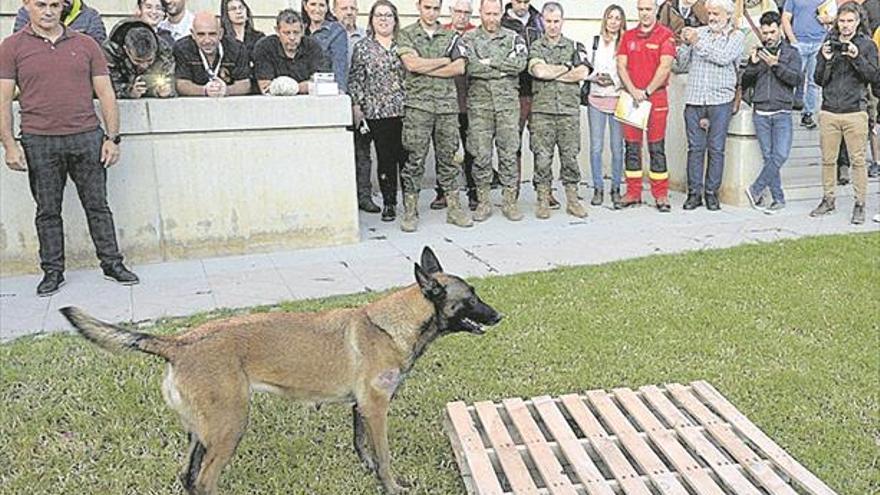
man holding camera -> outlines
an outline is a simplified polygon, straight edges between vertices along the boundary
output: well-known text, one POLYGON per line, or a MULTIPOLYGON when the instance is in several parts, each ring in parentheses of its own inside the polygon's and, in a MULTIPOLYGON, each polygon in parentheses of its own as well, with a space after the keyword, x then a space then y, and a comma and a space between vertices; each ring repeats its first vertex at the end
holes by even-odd
POLYGON ((161 41, 156 32, 147 24, 139 20, 125 20, 116 25, 104 47, 108 62, 110 77, 118 99, 136 99, 144 97, 156 97, 163 98, 175 96, 174 83, 174 74, 175 68, 172 48, 161 41))
POLYGON ((867 191, 866 148, 868 133, 868 116, 866 111, 868 102, 868 86, 873 85, 877 89, 880 70, 877 49, 867 32, 866 26, 862 23, 860 7, 854 3, 848 3, 841 6, 834 26, 822 46, 817 62, 814 77, 815 82, 823 88, 823 102, 820 114, 821 134, 823 198, 818 206, 809 215, 813 217, 825 215, 835 210, 835 187, 837 179, 837 169, 836 165, 841 139, 847 142, 851 162, 855 201, 851 222, 857 225, 865 222, 865 203, 867 191))
POLYGON ((781 184, 780 169, 788 158, 792 143, 792 108, 795 88, 800 81, 801 59, 799 52, 783 39, 780 13, 768 10, 759 20, 763 45, 753 47, 748 64, 742 75, 742 88, 753 87, 755 92, 752 101, 754 109, 753 120, 763 159, 763 168, 753 184, 746 189, 746 195, 754 208, 763 209, 769 214, 785 208, 785 199, 781 184), (767 206, 763 200, 764 191, 769 188, 773 201, 767 206))
POLYGON ((418 0, 419 20, 400 30, 397 40, 400 59, 407 70, 405 82, 406 98, 402 140, 408 158, 401 172, 401 181, 404 194, 404 213, 399 227, 405 232, 415 232, 418 227, 418 199, 425 168, 424 163, 428 147, 433 137, 438 178, 447 200, 447 222, 460 227, 471 227, 473 223, 470 213, 461 207, 458 182, 461 170, 453 161, 459 142, 458 104, 454 77, 463 74, 465 69, 464 44, 456 31, 444 29, 438 21, 442 0, 418 0))
POLYGON ((491 215, 490 189, 492 178, 493 141, 498 154, 500 180, 503 188, 503 200, 502 213, 510 221, 520 221, 524 217, 517 207, 518 181, 517 152, 520 148, 519 118, 519 74, 526 66, 528 58, 528 49, 522 37, 510 30, 502 29, 500 24, 502 0, 482 0, 480 10, 481 26, 465 34, 464 39, 468 54, 467 70, 468 82, 468 116, 469 128, 467 141, 469 150, 475 158, 474 177, 477 189, 477 207, 473 215, 475 221, 486 221, 491 215))

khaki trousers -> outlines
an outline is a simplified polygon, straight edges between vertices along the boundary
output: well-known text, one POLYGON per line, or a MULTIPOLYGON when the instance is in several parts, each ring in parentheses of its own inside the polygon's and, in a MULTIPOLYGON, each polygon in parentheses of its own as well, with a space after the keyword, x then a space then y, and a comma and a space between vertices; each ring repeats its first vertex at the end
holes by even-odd
POLYGON ((868 115, 865 111, 841 114, 829 112, 824 110, 819 112, 820 143, 822 155, 822 179, 824 196, 833 198, 837 180, 837 160, 842 138, 846 141, 852 169, 851 171, 856 203, 865 204, 867 188, 866 149, 868 134, 868 115))

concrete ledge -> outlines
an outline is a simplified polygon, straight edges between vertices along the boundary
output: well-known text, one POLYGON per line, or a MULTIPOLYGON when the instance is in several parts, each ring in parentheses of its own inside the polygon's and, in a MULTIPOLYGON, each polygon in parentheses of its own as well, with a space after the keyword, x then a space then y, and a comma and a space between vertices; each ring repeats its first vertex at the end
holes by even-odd
MULTIPOLYGON (((320 98, 305 96, 278 98, 247 96, 219 100, 204 98, 120 102, 123 135, 122 160, 108 172, 109 203, 114 214, 121 249, 128 259, 140 262, 353 243, 359 241, 356 196, 339 192, 355 190, 352 137, 344 128, 350 121, 350 101, 346 96, 320 98)), ((38 243, 34 226, 34 207, 26 175, 3 168, 0 179, 0 275, 38 271, 38 243)), ((73 187, 67 187, 63 206, 68 267, 97 265, 83 213, 73 187)))

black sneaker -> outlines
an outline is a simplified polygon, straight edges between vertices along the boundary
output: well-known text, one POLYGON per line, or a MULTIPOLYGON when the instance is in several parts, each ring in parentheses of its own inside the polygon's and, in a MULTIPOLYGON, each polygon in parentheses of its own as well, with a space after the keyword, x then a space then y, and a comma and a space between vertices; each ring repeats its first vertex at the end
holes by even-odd
POLYGON ((874 162, 868 166, 868 174, 869 178, 875 178, 880 177, 880 162, 874 162))
POLYGON ((811 130, 816 128, 817 125, 812 116, 812 114, 808 113, 803 113, 801 121, 801 126, 811 130))
POLYGON ((382 210, 381 219, 383 222, 390 222, 396 220, 396 210, 395 205, 391 204, 386 204, 382 210))
POLYGON ((441 193, 437 193, 435 199, 431 202, 429 206, 431 210, 441 210, 447 208, 447 201, 445 195, 441 193))
POLYGON ((55 294, 59 292, 61 286, 63 286, 65 282, 62 271, 48 271, 37 286, 36 292, 39 297, 47 297, 55 294))
POLYGON ((753 193, 750 187, 745 188, 745 193, 750 204, 753 209, 762 210, 765 208, 763 195, 757 195, 753 193))
POLYGON ((773 201, 770 205, 763 210, 766 215, 772 215, 777 213, 784 209, 786 205, 784 202, 773 201))
POLYGON ((127 269, 121 262, 103 269, 104 278, 126 286, 139 284, 139 279, 136 274, 127 269))
POLYGON ((705 196, 705 201, 707 210, 712 211, 717 211, 721 209, 720 203, 716 194, 708 194, 708 192, 705 196))
POLYGON ((604 190, 596 188, 594 190, 594 194, 591 200, 591 206, 599 206, 603 204, 604 198, 604 190))
POLYGON ((852 224, 859 225, 864 224, 866 215, 865 212, 865 207, 864 203, 860 203, 856 202, 854 206, 851 221, 852 224))

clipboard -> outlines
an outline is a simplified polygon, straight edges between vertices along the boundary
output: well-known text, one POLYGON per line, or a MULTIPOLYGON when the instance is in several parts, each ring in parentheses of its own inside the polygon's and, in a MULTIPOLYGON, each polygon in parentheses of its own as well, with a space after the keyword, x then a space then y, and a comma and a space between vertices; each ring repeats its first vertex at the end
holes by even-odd
POLYGON ((631 95, 624 91, 620 94, 614 114, 614 118, 620 122, 644 130, 648 127, 647 126, 652 106, 651 102, 646 100, 638 104, 636 104, 631 95))

